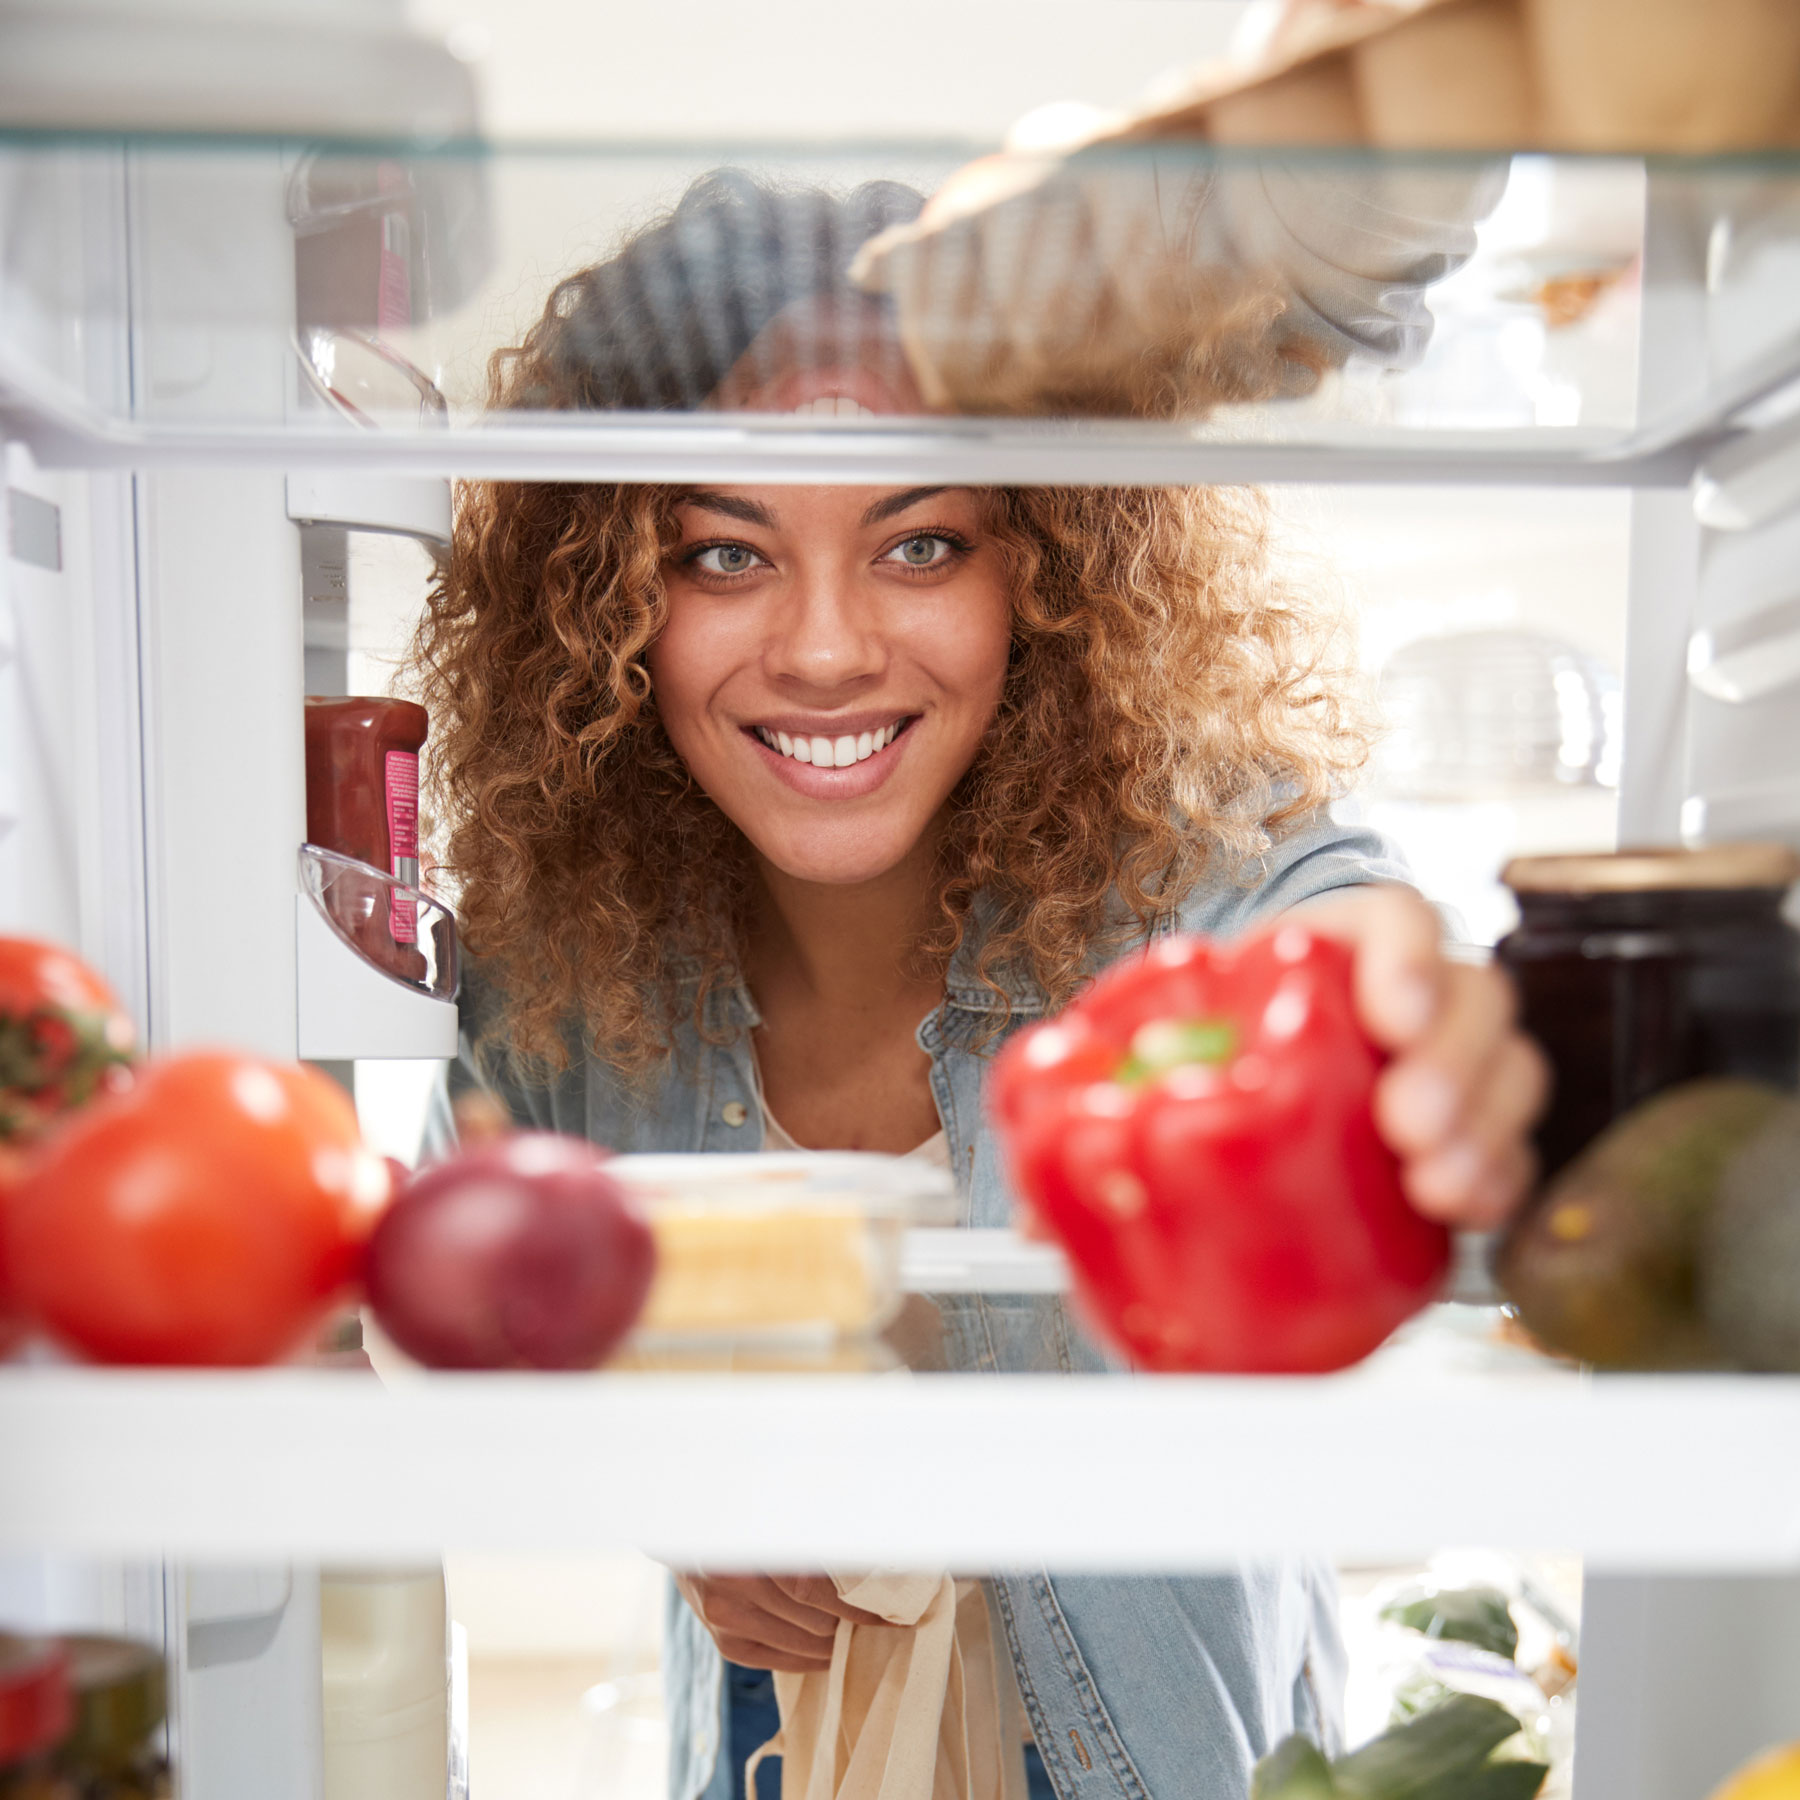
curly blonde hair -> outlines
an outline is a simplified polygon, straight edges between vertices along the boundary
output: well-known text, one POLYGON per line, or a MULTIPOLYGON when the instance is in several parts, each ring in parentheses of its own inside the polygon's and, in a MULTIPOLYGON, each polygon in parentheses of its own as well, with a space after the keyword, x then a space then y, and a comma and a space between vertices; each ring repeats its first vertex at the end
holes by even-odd
MULTIPOLYGON (((953 797, 940 860, 937 920, 918 952, 947 963, 983 906, 978 972, 1005 1008, 1021 981, 1062 1002, 1104 954, 1177 906, 1206 872, 1244 870, 1281 830, 1328 803, 1363 757, 1366 741, 1347 703, 1331 620, 1272 569, 1266 503, 1249 489, 990 489, 983 498, 1012 602, 1012 647, 1000 706, 953 797)), ((461 488, 454 539, 414 645, 418 691, 432 713, 431 774, 463 934, 499 1004, 488 1028, 514 1053, 550 1069, 567 1066, 572 1024, 589 1052, 639 1079, 666 1055, 674 1021, 735 974, 755 883, 747 842, 689 774, 660 721, 644 658, 667 617, 662 568, 678 537, 679 486, 488 482, 461 488)), ((684 272, 694 305, 707 284, 688 256, 664 256, 684 224, 681 209, 613 260, 565 281, 522 344, 494 359, 490 398, 498 406, 686 405, 710 391, 763 323, 796 296, 793 281, 754 295, 740 277, 736 332, 701 331, 663 285, 658 357, 615 303, 655 288, 643 269, 684 272)), ((904 189, 861 190, 846 202, 708 178, 753 212, 795 207, 821 250, 811 292, 838 280, 858 241, 906 204, 904 189)))

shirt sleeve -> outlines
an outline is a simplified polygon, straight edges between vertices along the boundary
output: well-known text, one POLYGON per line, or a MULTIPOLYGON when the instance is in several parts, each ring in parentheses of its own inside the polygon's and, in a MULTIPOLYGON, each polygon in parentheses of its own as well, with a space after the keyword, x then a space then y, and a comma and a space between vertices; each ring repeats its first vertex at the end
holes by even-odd
POLYGON ((1341 824, 1324 815, 1282 835, 1260 859, 1233 881, 1223 878, 1198 890, 1179 911, 1177 928, 1228 938, 1261 925, 1302 902, 1344 887, 1386 882, 1414 885, 1412 875, 1396 847, 1367 827, 1341 824))
POLYGON ((484 1038, 496 997, 491 987, 483 980, 478 969, 465 961, 461 989, 458 997, 459 1023, 458 1054, 441 1072, 428 1106, 421 1155, 430 1160, 455 1148, 457 1137, 453 1109, 458 1098, 472 1090, 485 1092, 500 1102, 519 1129, 554 1129, 543 1087, 520 1080, 505 1054, 484 1038))

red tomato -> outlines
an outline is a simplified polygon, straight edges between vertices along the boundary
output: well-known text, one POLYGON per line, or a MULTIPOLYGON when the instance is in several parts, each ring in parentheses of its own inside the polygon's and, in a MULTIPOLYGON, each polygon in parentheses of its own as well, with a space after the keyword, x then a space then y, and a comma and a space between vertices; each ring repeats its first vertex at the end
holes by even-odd
POLYGON ((22 1342, 26 1332, 26 1321, 12 1296, 5 1259, 6 1215, 12 1189, 17 1183, 26 1164, 20 1152, 0 1143, 0 1359, 6 1358, 22 1342))
POLYGON ((223 1053, 174 1055, 149 1063, 129 1090, 98 1102, 53 1137, 12 1194, 6 1213, 6 1260, 15 1294, 26 1310, 59 1339, 95 1360, 118 1363, 239 1365, 266 1362, 292 1349, 356 1274, 363 1244, 390 1192, 383 1160, 361 1144, 353 1108, 340 1088, 312 1070, 223 1053))
POLYGON ((59 1115, 125 1083, 135 1040, 133 1025, 103 978, 75 956, 58 946, 32 939, 0 936, 0 1141, 28 1141, 41 1135, 59 1115))

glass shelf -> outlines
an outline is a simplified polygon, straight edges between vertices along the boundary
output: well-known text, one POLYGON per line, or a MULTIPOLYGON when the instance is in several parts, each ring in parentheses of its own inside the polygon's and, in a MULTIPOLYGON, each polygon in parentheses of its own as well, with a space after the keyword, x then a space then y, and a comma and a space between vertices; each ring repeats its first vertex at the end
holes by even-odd
POLYGON ((1173 142, 986 159, 958 143, 506 146, 120 138, 0 132, 0 423, 48 465, 232 465, 533 479, 1113 482, 1372 479, 1684 485, 1712 448, 1800 412, 1800 155, 1705 159, 1262 151, 1173 142), (500 358, 538 322, 554 292, 556 318, 527 358, 500 358))

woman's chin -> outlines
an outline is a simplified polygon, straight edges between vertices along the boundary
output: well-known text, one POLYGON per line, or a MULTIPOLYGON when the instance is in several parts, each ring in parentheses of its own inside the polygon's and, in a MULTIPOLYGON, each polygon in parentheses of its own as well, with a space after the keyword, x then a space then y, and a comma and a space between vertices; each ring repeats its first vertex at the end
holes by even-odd
POLYGON ((905 863, 918 844, 920 832, 856 832, 806 833, 804 838, 789 838, 775 834, 750 835, 753 849, 773 870, 793 881, 823 886, 848 887, 876 882, 905 863))

